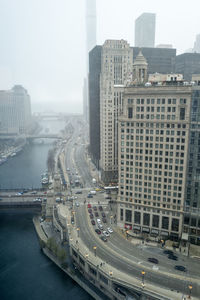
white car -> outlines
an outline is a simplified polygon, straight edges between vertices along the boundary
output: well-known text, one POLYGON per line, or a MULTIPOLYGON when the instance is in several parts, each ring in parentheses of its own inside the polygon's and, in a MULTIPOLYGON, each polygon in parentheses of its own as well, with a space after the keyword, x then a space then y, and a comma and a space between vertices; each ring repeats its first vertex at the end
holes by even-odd
POLYGON ((79 202, 76 202, 76 206, 79 207, 79 202))
POLYGON ((99 223, 100 225, 101 221, 101 220, 97 218, 97 223, 99 223))
POLYGON ((103 231, 103 234, 107 237, 111 236, 110 235, 107 231, 103 231))
POLYGON ((99 223, 98 225, 99 229, 103 230, 101 229, 103 229, 103 225, 99 223))
POLYGON ((113 231, 111 227, 110 227, 108 229, 107 227, 107 231, 110 233, 113 233, 113 231))

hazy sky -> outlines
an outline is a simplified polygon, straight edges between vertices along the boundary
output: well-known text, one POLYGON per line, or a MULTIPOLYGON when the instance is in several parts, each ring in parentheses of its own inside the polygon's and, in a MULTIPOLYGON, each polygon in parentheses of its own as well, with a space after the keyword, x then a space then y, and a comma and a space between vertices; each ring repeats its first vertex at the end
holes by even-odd
MULTIPOLYGON (((82 86, 86 67, 85 50, 85 0, 0 0, 0 89, 9 89, 15 84, 22 84, 28 91, 31 97, 33 111, 50 110, 72 112, 82 112, 82 86)), ((165 43, 173 44, 179 54, 193 46, 196 34, 200 32, 200 4, 199 0, 172 0, 163 1, 159 0, 97 0, 97 41, 100 45, 107 39, 125 39, 134 47, 134 21, 142 12, 156 12, 156 44, 165 43)))

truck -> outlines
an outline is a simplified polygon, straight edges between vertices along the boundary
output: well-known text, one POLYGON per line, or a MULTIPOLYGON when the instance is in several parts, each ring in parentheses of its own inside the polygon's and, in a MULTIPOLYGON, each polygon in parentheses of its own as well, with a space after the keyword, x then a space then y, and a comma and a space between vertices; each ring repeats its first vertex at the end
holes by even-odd
POLYGON ((96 184, 96 179, 94 177, 92 180, 93 185, 94 184, 96 184))
POLYGON ((92 195, 96 195, 96 191, 90 191, 91 196, 92 195))

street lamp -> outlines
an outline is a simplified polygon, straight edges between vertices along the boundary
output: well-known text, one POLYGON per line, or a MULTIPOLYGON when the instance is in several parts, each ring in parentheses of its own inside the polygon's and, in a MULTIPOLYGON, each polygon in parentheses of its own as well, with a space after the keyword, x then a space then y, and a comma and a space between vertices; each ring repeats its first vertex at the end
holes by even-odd
POLYGON ((95 256, 96 258, 96 251, 97 247, 95 246, 93 246, 95 256))
POLYGON ((126 230, 126 237, 128 241, 128 230, 126 230))
POLYGON ((142 276, 142 286, 144 289, 144 278, 145 274, 146 274, 144 270, 141 272, 142 276))
POLYGON ((85 258, 88 259, 89 255, 90 254, 85 254, 85 258))
POLYGON ((113 272, 111 271, 109 271, 109 275, 112 276, 113 274, 113 272))
POLYGON ((193 288, 192 285, 190 285, 188 286, 189 290, 189 299, 191 299, 191 295, 192 289, 193 288))
POLYGON ((80 228, 77 228, 77 234, 79 238, 79 236, 80 228))

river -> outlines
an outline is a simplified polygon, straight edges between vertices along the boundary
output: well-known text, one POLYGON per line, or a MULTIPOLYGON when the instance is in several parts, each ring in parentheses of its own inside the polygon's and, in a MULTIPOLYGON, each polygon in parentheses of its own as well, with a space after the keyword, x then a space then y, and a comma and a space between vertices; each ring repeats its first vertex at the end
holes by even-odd
MULTIPOLYGON (((20 212, 19 210, 15 211, 11 211, 5 212, 0 212, 0 300, 37 300, 44 299, 53 300, 68 299, 83 300, 92 299, 89 295, 49 260, 40 250, 38 241, 32 221, 33 214, 24 211, 20 212)), ((41 186, 40 180, 41 174, 47 168, 46 163, 48 151, 52 146, 52 141, 48 140, 43 143, 35 143, 27 145, 21 153, 10 159, 0 167, 0 184, 1 188, 36 188, 41 186)), ((58 121, 49 121, 42 124, 45 128, 49 128, 50 133, 55 133, 64 128, 65 123, 58 121)))

